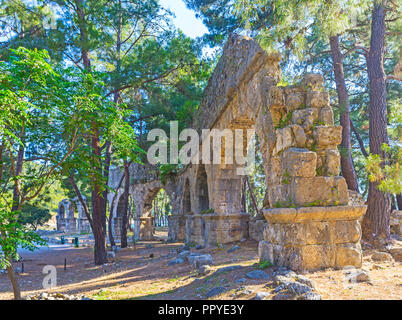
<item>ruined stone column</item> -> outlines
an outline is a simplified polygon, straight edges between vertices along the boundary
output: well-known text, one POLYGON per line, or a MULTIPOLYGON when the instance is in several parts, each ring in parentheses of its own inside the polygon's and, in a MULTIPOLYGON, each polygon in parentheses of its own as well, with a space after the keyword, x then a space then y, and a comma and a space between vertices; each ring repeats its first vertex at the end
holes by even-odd
POLYGON ((339 269, 346 266, 361 267, 362 263, 362 255, 360 243, 361 235, 361 228, 358 220, 366 212, 366 206, 351 207, 347 206, 336 206, 332 207, 312 207, 265 209, 264 215, 268 223, 264 231, 264 240, 259 242, 259 256, 261 261, 267 260, 278 266, 287 267, 296 271, 312 271, 331 267, 339 269))
POLYGON ((135 229, 135 233, 136 239, 138 239, 146 241, 150 241, 155 240, 154 235, 154 224, 153 217, 148 217, 144 216, 139 218, 135 219, 135 224, 136 228, 135 229))
POLYGON ((259 243, 259 260, 268 260, 276 265, 300 271, 311 271, 330 267, 341 268, 346 266, 361 267, 362 255, 360 243, 361 229, 359 219, 365 214, 366 206, 348 206, 348 192, 345 179, 338 175, 340 170, 340 155, 337 148, 341 141, 342 127, 334 125, 333 113, 329 103, 329 94, 323 90, 324 79, 321 75, 308 74, 299 85, 288 87, 273 87, 270 91, 270 113, 275 129, 274 139, 268 148, 271 167, 268 182, 274 182, 269 195, 271 208, 264 209, 264 216, 268 223, 264 231, 264 240, 259 243))
POLYGON ((171 215, 167 217, 168 219, 168 239, 171 241, 184 241, 186 237, 186 216, 184 215, 171 215))

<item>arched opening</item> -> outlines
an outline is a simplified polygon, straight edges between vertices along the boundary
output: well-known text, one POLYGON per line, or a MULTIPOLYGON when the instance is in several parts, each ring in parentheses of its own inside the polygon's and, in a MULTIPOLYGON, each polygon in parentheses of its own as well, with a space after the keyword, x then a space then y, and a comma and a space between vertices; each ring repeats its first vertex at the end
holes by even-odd
POLYGON ((59 207, 59 214, 58 212, 60 219, 64 219, 65 217, 65 207, 62 203, 59 207))
POLYGON ((168 226, 168 222, 167 218, 172 212, 172 208, 170 198, 166 191, 162 188, 161 188, 155 197, 152 203, 152 206, 151 215, 154 219, 155 227, 157 227, 164 228, 168 226))
POLYGON ((263 160, 262 155, 260 151, 260 145, 259 140, 257 135, 255 134, 253 138, 254 139, 253 143, 255 147, 255 154, 254 158, 255 160, 251 170, 243 177, 242 190, 242 211, 249 213, 254 218, 263 218, 261 214, 261 209, 268 206, 266 194, 267 187, 266 182, 266 176, 263 164, 263 160))
POLYGON ((191 201, 190 186, 189 179, 186 179, 186 180, 183 191, 183 204, 182 206, 184 216, 192 213, 191 206, 191 201))
POLYGON ((210 208, 209 200, 208 187, 208 183, 207 176, 204 165, 200 165, 199 168, 197 176, 196 184, 198 207, 198 213, 201 213, 209 210, 210 208))

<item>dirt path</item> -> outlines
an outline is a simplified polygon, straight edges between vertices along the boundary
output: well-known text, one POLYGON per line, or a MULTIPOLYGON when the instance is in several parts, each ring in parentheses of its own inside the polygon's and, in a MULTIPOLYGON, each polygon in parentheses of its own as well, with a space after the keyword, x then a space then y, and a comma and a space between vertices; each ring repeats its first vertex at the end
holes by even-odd
MULTIPOLYGON (((131 248, 121 250, 112 261, 102 266, 94 266, 92 248, 55 247, 35 253, 23 253, 25 273, 19 275, 19 280, 25 295, 49 290, 42 290, 43 270, 44 265, 54 265, 57 270, 57 287, 49 291, 72 294, 79 293, 97 299, 202 299, 212 287, 225 287, 226 291, 222 294, 214 297, 214 299, 252 299, 258 291, 270 291, 266 288, 267 280, 247 280, 246 273, 255 269, 258 261, 257 252, 257 243, 252 240, 237 244, 242 248, 232 253, 226 253, 234 244, 226 245, 222 248, 205 249, 192 251, 212 254, 214 261, 213 272, 206 276, 197 276, 192 266, 186 263, 168 266, 168 262, 177 256, 176 251, 183 243, 172 243, 166 244, 160 241, 140 242, 135 249, 131 248), (219 268, 230 265, 241 265, 238 269, 226 272, 217 272, 219 268), (67 259, 67 269, 64 271, 64 259, 67 259), (243 283, 235 280, 246 279, 243 283)), ((307 276, 314 281, 318 292, 325 299, 402 299, 402 268, 400 262, 371 263, 370 252, 365 252, 363 268, 369 271, 371 283, 348 284, 344 280, 343 270, 327 270, 308 274, 307 276)), ((6 274, 0 274, 0 299, 12 299, 10 283, 6 274)), ((266 268, 265 272, 272 273, 275 268, 266 268)), ((21 263, 16 263, 15 267, 20 267, 21 263)))

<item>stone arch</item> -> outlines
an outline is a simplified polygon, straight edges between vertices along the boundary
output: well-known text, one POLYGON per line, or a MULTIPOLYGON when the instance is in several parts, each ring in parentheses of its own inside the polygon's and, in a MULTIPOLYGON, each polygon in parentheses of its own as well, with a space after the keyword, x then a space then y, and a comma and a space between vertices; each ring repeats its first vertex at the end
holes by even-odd
POLYGON ((76 232, 77 230, 77 219, 74 215, 76 210, 76 206, 73 201, 67 200, 69 199, 65 199, 60 202, 58 207, 57 224, 57 229, 61 231, 70 232, 76 232))

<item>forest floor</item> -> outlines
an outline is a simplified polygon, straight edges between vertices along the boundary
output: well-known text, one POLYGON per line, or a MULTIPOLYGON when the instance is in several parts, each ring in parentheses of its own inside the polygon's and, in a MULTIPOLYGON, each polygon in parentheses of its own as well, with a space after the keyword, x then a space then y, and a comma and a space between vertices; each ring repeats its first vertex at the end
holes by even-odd
MULTIPOLYGON (((162 241, 150 241, 137 243, 135 248, 126 248, 117 253, 114 259, 102 266, 95 266, 93 262, 93 249, 89 247, 56 246, 36 252, 23 252, 24 272, 18 275, 19 280, 24 296, 44 292, 58 292, 66 294, 82 294, 92 299, 205 299, 205 294, 213 287, 225 287, 225 292, 211 299, 253 299, 258 291, 269 292, 268 300, 275 294, 266 286, 269 280, 252 280, 247 278, 245 274, 257 268, 258 258, 257 243, 251 240, 237 243, 241 248, 231 253, 226 252, 236 244, 228 244, 218 248, 196 250, 192 247, 191 251, 211 254, 214 260, 211 273, 205 276, 199 276, 191 265, 187 263, 168 266, 168 262, 177 257, 176 249, 183 247, 183 243, 166 243, 162 241), (42 283, 45 276, 42 272, 45 265, 55 265, 57 272, 57 288, 44 290, 42 283), (231 271, 221 272, 217 269, 232 265, 243 266, 231 271), (64 259, 68 262, 64 271, 64 259)), ((305 274, 309 278, 314 281, 316 289, 323 299, 393 299, 402 300, 402 266, 400 262, 371 262, 372 251, 364 250, 363 268, 368 272, 371 281, 352 284, 347 282, 343 271, 331 269, 305 274)), ((10 283, 7 274, 0 274, 0 299, 11 299, 12 295, 10 283)), ((271 275, 276 270, 272 266, 263 270, 271 275)), ((21 263, 17 262, 14 267, 21 267, 21 263)), ((161 239, 164 235, 159 232, 161 239)))

